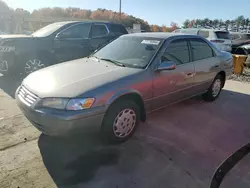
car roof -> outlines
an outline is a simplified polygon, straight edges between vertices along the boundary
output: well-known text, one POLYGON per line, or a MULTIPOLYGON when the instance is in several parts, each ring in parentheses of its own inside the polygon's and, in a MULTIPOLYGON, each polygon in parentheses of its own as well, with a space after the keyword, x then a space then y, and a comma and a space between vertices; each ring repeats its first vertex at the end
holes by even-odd
POLYGON ((81 23, 95 23, 110 24, 120 25, 122 24, 118 24, 105 21, 101 22, 103 21, 64 21, 62 22, 54 22, 57 23, 66 24, 81 23))
POLYGON ((125 35, 126 36, 131 36, 146 37, 159 38, 166 39, 170 37, 177 36, 181 36, 179 35, 184 36, 182 35, 189 36, 197 36, 195 35, 191 35, 183 33, 175 33, 159 32, 144 32, 142 33, 133 33, 125 35))

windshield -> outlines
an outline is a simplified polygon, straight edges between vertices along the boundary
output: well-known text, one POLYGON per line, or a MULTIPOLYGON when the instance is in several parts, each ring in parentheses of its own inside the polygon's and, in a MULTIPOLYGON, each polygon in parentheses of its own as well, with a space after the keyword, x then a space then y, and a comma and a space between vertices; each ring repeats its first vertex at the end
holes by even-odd
POLYGON ((66 24, 64 23, 55 23, 48 25, 33 33, 32 35, 36 37, 45 37, 51 34, 64 25, 66 24))
POLYGON ((161 45, 163 39, 154 38, 129 36, 124 36, 117 39, 104 47, 94 54, 92 55, 100 59, 110 59, 121 63, 125 66, 131 67, 144 68, 150 61, 158 49, 161 45))

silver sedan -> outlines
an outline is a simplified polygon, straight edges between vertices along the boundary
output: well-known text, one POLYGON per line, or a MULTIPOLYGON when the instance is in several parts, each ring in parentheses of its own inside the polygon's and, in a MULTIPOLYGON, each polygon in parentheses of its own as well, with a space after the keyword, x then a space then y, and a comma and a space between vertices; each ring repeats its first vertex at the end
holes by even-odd
POLYGON ((215 46, 205 39, 199 36, 162 33, 136 33, 122 36, 97 51, 87 58, 80 59, 48 67, 31 74, 26 78, 16 92, 16 101, 26 117, 31 121, 34 126, 47 135, 63 135, 82 130, 87 131, 100 130, 105 139, 117 142, 125 141, 133 134, 140 121, 145 121, 148 113, 157 110, 166 106, 189 98, 193 96, 202 94, 205 100, 212 101, 218 97, 225 83, 227 76, 231 73, 232 63, 232 54, 218 50, 215 46))

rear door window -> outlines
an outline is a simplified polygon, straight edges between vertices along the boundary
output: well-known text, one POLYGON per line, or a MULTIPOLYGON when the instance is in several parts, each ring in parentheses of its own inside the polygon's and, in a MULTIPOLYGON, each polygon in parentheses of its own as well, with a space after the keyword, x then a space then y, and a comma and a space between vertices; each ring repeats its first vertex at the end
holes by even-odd
POLYGON ((191 38, 190 43, 192 49, 193 61, 194 61, 210 58, 214 56, 213 49, 206 43, 208 42, 206 42, 201 39, 192 39, 191 38))
POLYGON ((230 39, 230 37, 229 32, 221 31, 216 31, 215 33, 218 39, 230 39))
POLYGON ((65 30, 60 33, 61 37, 65 39, 74 39, 87 38, 89 37, 89 33, 91 25, 92 24, 86 23, 84 24, 78 24, 69 28, 65 30))
POLYGON ((187 40, 179 39, 181 40, 175 40, 169 44, 163 55, 163 60, 175 62, 178 65, 190 62, 190 60, 188 44, 187 40))
POLYGON ((104 36, 109 33, 108 32, 106 25, 102 24, 94 24, 96 25, 92 25, 91 32, 91 36, 94 37, 99 37, 104 36))
POLYGON ((198 35, 204 37, 204 38, 208 38, 209 36, 209 31, 201 30, 199 30, 198 33, 198 35))

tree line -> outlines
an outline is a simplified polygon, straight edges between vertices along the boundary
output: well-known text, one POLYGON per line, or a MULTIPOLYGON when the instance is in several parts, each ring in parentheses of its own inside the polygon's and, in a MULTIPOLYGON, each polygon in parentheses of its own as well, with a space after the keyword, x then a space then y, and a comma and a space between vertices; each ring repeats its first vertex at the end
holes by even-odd
POLYGON ((8 30, 8 32, 14 33, 16 29, 17 25, 25 29, 25 30, 29 30, 33 31, 38 29, 48 24, 56 21, 73 20, 87 20, 110 21, 116 23, 120 23, 124 25, 128 28, 133 28, 133 24, 141 24, 141 29, 145 31, 157 31, 170 32, 176 29, 177 24, 173 23, 168 27, 164 25, 160 26, 156 25, 151 25, 146 21, 144 20, 125 13, 121 13, 114 11, 100 8, 96 10, 90 10, 71 7, 67 8, 53 7, 55 8, 43 8, 30 12, 21 8, 14 9, 10 8, 7 4, 0 0, 0 30, 8 30))
POLYGON ((217 19, 212 20, 208 18, 202 19, 196 19, 190 20, 188 19, 183 22, 183 28, 188 28, 205 27, 219 28, 223 27, 226 29, 230 29, 236 31, 238 31, 242 29, 246 29, 250 27, 250 19, 245 17, 241 15, 236 18, 231 20, 227 20, 217 19))
MULTIPOLYGON (((114 11, 100 8, 96 10, 90 10, 78 8, 71 7, 67 8, 53 7, 55 8, 43 8, 30 12, 21 8, 14 9, 10 8, 7 4, 0 0, 0 31, 6 31, 10 33, 16 33, 19 27, 26 30, 34 31, 50 23, 58 21, 81 20, 90 20, 109 21, 123 24, 128 28, 132 28, 134 24, 141 24, 141 29, 145 31, 162 32, 171 32, 178 28, 179 28, 177 24, 173 22, 169 26, 163 25, 151 25, 146 21, 140 18, 135 17, 131 15, 124 13, 119 14, 119 12, 114 11)), ((208 18, 202 19, 185 20, 182 26, 183 28, 202 27, 208 27, 219 28, 223 27, 227 29, 230 28, 233 30, 238 31, 243 28, 250 28, 250 19, 243 16, 238 16, 237 18, 232 20, 228 20, 216 19, 212 20, 208 18)))

